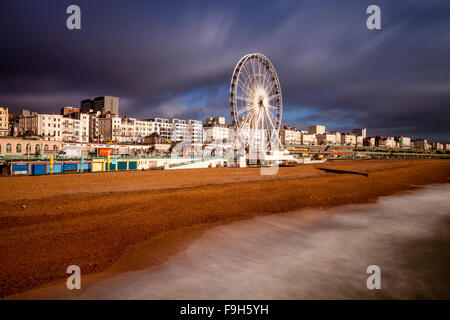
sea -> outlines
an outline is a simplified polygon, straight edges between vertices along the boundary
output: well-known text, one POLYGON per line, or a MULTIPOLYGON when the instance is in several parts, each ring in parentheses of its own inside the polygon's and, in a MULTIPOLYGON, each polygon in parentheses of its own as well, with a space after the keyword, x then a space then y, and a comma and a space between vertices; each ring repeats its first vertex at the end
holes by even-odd
POLYGON ((82 299, 450 299, 450 184, 428 186, 396 195, 380 198, 375 204, 351 205, 325 210, 306 210, 281 214, 262 216, 249 220, 236 222, 211 229, 183 251, 176 254, 162 265, 134 272, 128 272, 99 280, 89 285, 77 298, 82 299))

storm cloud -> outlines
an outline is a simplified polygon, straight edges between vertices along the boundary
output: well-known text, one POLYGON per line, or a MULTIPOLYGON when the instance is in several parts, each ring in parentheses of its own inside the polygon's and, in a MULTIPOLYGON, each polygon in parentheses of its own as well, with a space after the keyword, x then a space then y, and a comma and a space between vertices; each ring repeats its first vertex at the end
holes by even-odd
POLYGON ((237 61, 246 53, 259 52, 267 56, 275 66, 282 85, 284 108, 283 122, 305 129, 311 123, 322 123, 333 129, 345 131, 355 127, 367 127, 370 135, 382 134, 403 135, 448 141, 450 137, 449 122, 450 108, 450 3, 446 1, 270 1, 49 1, 28 1, 17 0, 0 2, 0 31, 2 46, 0 65, 0 105, 8 106, 14 114, 26 107, 38 112, 56 112, 64 105, 78 106, 81 99, 103 95, 120 96, 121 113, 140 118, 160 116, 203 119, 209 116, 224 115, 229 117, 228 96, 230 78, 237 61), (80 5, 82 15, 82 30, 70 32, 66 27, 66 8, 72 4, 80 5), (382 14, 382 30, 368 30, 366 26, 366 8, 371 4, 379 4, 382 14))

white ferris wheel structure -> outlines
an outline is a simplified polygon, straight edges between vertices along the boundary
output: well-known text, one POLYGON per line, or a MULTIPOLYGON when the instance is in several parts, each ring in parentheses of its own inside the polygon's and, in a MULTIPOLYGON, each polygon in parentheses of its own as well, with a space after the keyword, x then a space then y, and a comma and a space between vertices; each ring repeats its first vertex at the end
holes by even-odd
POLYGON ((249 152, 255 152, 263 154, 268 154, 277 151, 281 148, 281 144, 279 134, 282 118, 282 95, 280 83, 275 69, 269 59, 260 53, 253 53, 243 56, 235 67, 231 81, 230 90, 230 98, 231 118, 237 137, 242 146, 249 152))

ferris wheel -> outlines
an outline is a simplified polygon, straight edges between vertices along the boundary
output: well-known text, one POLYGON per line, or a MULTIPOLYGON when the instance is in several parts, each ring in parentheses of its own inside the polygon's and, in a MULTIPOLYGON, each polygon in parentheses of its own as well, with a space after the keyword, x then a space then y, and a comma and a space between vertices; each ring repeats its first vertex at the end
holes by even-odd
POLYGON ((254 53, 243 56, 236 66, 231 80, 230 93, 231 118, 238 138, 243 146, 251 152, 258 152, 267 153, 278 149, 281 145, 279 137, 279 133, 282 117, 282 96, 280 83, 276 72, 272 64, 267 57, 259 53, 254 53))

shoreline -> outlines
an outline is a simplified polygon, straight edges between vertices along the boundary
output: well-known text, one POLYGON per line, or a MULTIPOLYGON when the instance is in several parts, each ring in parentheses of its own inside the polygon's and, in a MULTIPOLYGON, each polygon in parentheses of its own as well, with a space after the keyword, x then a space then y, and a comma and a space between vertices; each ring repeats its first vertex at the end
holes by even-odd
MULTIPOLYGON (((135 299, 135 296, 122 295, 135 285, 137 286, 137 299, 147 299, 142 293, 143 287, 138 283, 150 281, 147 286, 153 287, 158 276, 166 274, 173 268, 180 270, 185 274, 204 274, 205 270, 197 272, 191 264, 208 265, 204 259, 212 254, 212 266, 218 262, 213 258, 220 258, 221 254, 229 254, 231 249, 223 249, 230 246, 236 249, 255 245, 253 242, 265 232, 272 239, 284 229, 288 232, 298 234, 311 233, 310 238, 317 232, 319 238, 332 225, 349 219, 353 215, 370 214, 389 202, 396 202, 426 194, 435 189, 442 192, 443 188, 450 186, 450 183, 424 185, 415 189, 400 191, 390 195, 379 197, 375 203, 350 204, 324 209, 311 208, 276 214, 258 215, 248 219, 200 227, 189 231, 188 235, 169 235, 169 239, 175 240, 175 246, 169 248, 164 244, 165 257, 157 263, 143 263, 142 257, 151 258, 153 250, 159 243, 145 243, 127 251, 111 269, 101 273, 84 276, 82 282, 82 290, 68 291, 64 283, 50 284, 8 297, 6 299, 62 300, 83 299, 135 299), (257 235, 251 235, 243 231, 253 227, 257 235), (184 261, 188 262, 186 271, 182 266, 184 261), (260 229, 269 226, 273 229, 260 229), (217 257, 216 250, 220 252, 217 257)), ((408 252, 405 257, 416 259, 424 255, 433 260, 414 261, 426 267, 422 275, 428 279, 438 279, 444 283, 435 288, 428 282, 421 284, 428 288, 423 292, 416 286, 403 291, 396 288, 396 275, 386 275, 389 280, 388 291, 385 286, 383 292, 360 291, 349 295, 357 296, 361 299, 410 299, 420 294, 427 298, 444 298, 448 296, 448 273, 443 272, 442 255, 448 255, 448 251, 438 251, 446 239, 437 229, 437 234, 431 238, 421 233, 418 238, 408 239, 413 243, 420 243, 419 254, 413 245, 407 243, 406 248, 411 248, 414 253, 408 252), (427 269, 431 267, 440 272, 438 277, 427 269)), ((171 288, 173 296, 166 293, 161 296, 157 292, 149 292, 149 299, 191 299, 202 300, 211 298, 200 290, 188 289, 188 293, 177 293, 177 289, 171 288), (196 291, 200 296, 194 296, 196 291)), ((391 263, 388 269, 392 272, 392 265, 396 266, 402 262, 391 257, 385 257, 383 251, 382 264, 391 263)), ((342 292, 335 295, 318 295, 314 299, 349 299, 342 292)), ((220 292, 214 290, 219 299, 252 299, 253 296, 237 296, 230 295, 220 296, 220 292)), ((310 299, 310 295, 303 295, 288 297, 284 291, 282 299, 310 299)), ((360 277, 358 270, 347 271, 347 275, 353 272, 361 283, 365 283, 364 272, 360 277)), ((169 277, 162 282, 167 281, 169 285, 182 285, 169 277)), ((359 229, 355 226, 361 222, 352 220, 349 231, 359 229)), ((361 251, 358 256, 365 262, 373 255, 364 256, 361 251)), ((417 272, 415 268, 403 270, 403 264, 400 273, 417 272)), ((257 299, 278 299, 276 295, 269 297, 262 295, 257 299)), ((231 266, 224 267, 224 272, 236 268, 231 260, 231 266)), ((424 224, 422 231, 430 233, 430 225, 424 224)), ((391 250, 395 251, 399 244, 396 238, 391 250)), ((264 257, 265 247, 261 243, 260 252, 264 257)), ((161 280, 156 282, 156 286, 161 286, 161 280)), ((211 290, 215 285, 209 285, 207 290, 211 290)), ((317 264, 321 259, 310 262, 317 264)), ((348 268, 356 268, 352 263, 348 268)), ((236 289, 236 281, 231 288, 236 289)), ((267 261, 273 263, 273 257, 267 261)), ((320 279, 326 282, 331 279, 320 279)), ((343 259, 338 255, 336 259, 343 259)), ((304 240, 309 243, 308 237, 304 240)), ((349 283, 355 280, 350 278, 349 283)), ((369 228, 373 231, 377 229, 369 228)))
MULTIPOLYGON (((112 274, 137 270, 159 265, 203 235, 205 231, 219 225, 263 215, 315 208, 328 208, 351 204, 374 202, 380 197, 418 188, 413 186, 449 182, 450 162, 443 160, 350 160, 346 163, 330 162, 323 164, 280 169, 276 179, 258 176, 259 172, 254 169, 207 169, 156 175, 147 173, 137 179, 161 178, 163 187, 175 179, 179 185, 177 189, 147 189, 117 192, 113 184, 110 194, 101 188, 92 196, 86 193, 55 195, 51 192, 49 198, 35 197, 27 201, 26 210, 21 209, 19 201, 10 195, 8 214, 0 216, 3 225, 0 231, 0 239, 6 243, 8 264, 0 266, 0 279, 8 287, 0 292, 2 298, 26 298, 27 294, 58 284, 65 286, 65 268, 58 264, 63 260, 62 265, 78 264, 86 278, 93 280, 112 274), (317 167, 352 170, 368 173, 369 177, 321 172, 317 167), (104 205, 112 200, 112 205, 93 213, 91 208, 95 203, 104 205), (186 184, 186 179, 200 171, 205 174, 186 184), (52 214, 42 214, 55 206, 59 208, 52 214), (18 256, 19 252, 31 260, 23 266, 26 259, 18 256), (24 232, 29 236, 24 242, 24 232), (60 243, 55 243, 55 239, 61 239, 60 243), (36 275, 46 269, 45 274, 36 275), (243 170, 241 177, 237 170, 243 170), (36 210, 26 211, 35 206, 36 210), (35 253, 39 247, 41 252, 35 253)), ((119 174, 117 179, 121 180, 125 175, 119 174)))

